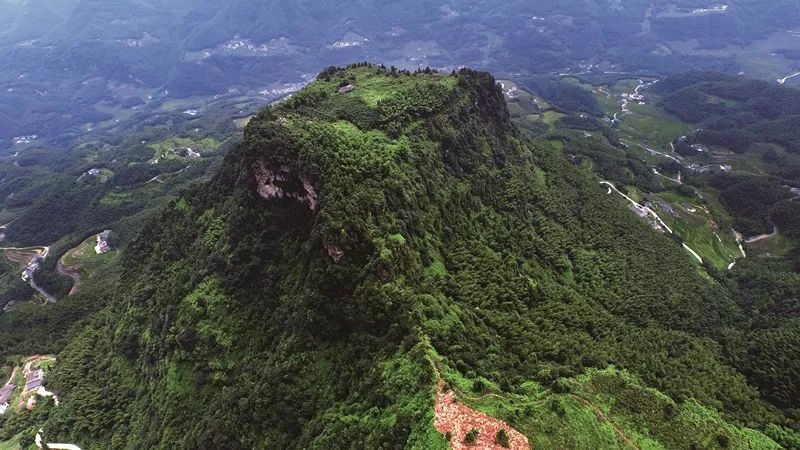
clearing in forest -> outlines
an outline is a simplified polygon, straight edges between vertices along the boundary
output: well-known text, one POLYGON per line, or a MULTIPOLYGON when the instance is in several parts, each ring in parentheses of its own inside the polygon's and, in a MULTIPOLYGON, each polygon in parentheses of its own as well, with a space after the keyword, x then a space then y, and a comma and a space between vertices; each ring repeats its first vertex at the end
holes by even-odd
POLYGON ((457 401, 453 391, 444 388, 444 383, 440 383, 436 398, 435 409, 435 428, 441 433, 450 436, 450 447, 455 450, 491 450, 507 448, 516 450, 531 449, 527 437, 512 428, 502 421, 476 411, 457 401), (505 430, 508 437, 508 447, 504 447, 495 441, 499 430, 505 430), (474 429, 479 431, 473 442, 465 442, 468 433, 474 429))

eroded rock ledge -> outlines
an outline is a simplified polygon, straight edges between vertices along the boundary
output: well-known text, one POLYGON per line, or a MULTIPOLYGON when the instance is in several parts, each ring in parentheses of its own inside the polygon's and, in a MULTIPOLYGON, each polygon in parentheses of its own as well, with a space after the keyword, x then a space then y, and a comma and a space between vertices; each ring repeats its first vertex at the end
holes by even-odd
POLYGON ((263 198, 268 200, 273 199, 292 198, 306 204, 311 210, 315 210, 317 206, 318 198, 316 191, 312 183, 307 179, 292 172, 291 168, 285 165, 275 168, 268 167, 263 161, 257 161, 253 167, 257 184, 256 188, 259 195, 263 198), (290 190, 288 186, 294 185, 297 180, 303 188, 297 191, 290 190))

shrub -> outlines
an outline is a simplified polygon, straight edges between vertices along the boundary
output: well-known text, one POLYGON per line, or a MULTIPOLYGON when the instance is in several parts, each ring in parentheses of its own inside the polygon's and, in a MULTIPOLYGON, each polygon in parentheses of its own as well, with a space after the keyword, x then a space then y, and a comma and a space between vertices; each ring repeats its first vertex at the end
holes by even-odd
POLYGON ((510 444, 508 434, 505 429, 500 429, 496 434, 495 439, 495 443, 496 443, 502 447, 507 448, 508 448, 510 444))
POLYGON ((477 429, 473 428, 465 435, 464 442, 465 443, 471 445, 476 443, 479 435, 479 431, 477 429))

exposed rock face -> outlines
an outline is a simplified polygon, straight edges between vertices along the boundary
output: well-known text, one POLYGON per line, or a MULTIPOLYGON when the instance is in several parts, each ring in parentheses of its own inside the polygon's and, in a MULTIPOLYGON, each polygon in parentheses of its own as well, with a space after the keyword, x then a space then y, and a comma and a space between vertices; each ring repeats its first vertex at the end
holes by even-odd
POLYGON ((258 161, 254 166, 255 176, 257 183, 257 191, 260 196, 265 199, 279 199, 287 197, 295 199, 307 205, 310 209, 315 210, 317 206, 317 194, 311 182, 303 177, 293 174, 290 168, 284 165, 278 168, 273 168, 267 167, 263 161, 258 161), (292 181, 299 180, 303 188, 301 192, 293 192, 286 190, 292 181))
POLYGON ((326 242, 325 247, 329 255, 335 263, 339 263, 344 255, 344 251, 336 245, 327 243, 326 242))
POLYGON ((301 177, 301 179, 305 192, 305 196, 300 200, 307 202, 309 205, 310 209, 315 210, 317 205, 317 194, 313 186, 310 181, 306 179, 301 177))

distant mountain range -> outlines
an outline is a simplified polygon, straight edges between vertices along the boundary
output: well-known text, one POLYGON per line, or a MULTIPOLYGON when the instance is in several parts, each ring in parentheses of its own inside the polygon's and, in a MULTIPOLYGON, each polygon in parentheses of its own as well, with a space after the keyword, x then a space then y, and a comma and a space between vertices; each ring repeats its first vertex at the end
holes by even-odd
MULTIPOLYGON (((698 68, 735 72, 756 67, 745 51, 754 41, 771 37, 771 31, 800 28, 800 6, 794 0, 733 0, 726 2, 683 0, 661 2, 605 0, 529 1, 452 1, 447 3, 374 1, 231 1, 212 6, 196 0, 151 0, 131 1, 63 0, 44 3, 27 0, 1 0, 0 13, 0 138, 7 140, 15 136, 35 134, 50 138, 114 117, 114 109, 126 102, 220 95, 236 88, 257 96, 261 91, 293 90, 314 76, 319 67, 364 59, 401 67, 429 66, 449 69, 464 65, 506 73, 543 73, 594 70, 669 73, 698 68)), ((767 43, 779 52, 766 70, 762 61, 757 65, 766 77, 784 76, 793 67, 800 40, 783 36, 767 43)))

